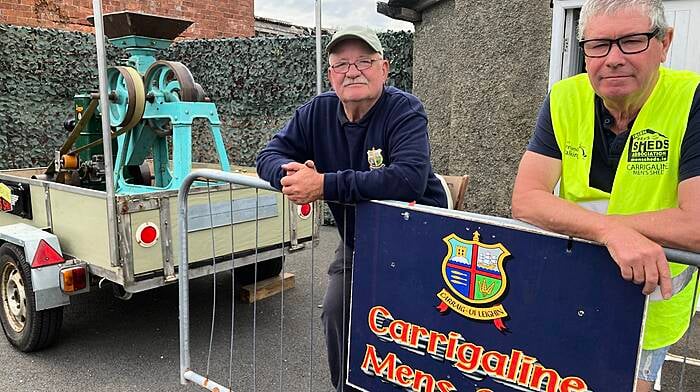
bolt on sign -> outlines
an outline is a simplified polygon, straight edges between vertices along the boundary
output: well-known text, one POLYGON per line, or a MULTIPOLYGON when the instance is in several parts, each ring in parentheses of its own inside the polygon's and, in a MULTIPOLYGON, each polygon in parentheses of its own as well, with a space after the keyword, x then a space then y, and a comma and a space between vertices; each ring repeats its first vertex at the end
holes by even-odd
POLYGON ((515 221, 394 202, 368 202, 357 206, 356 239, 347 384, 366 391, 394 391, 398 388, 411 391, 448 392, 544 391, 551 392, 599 391, 633 391, 646 301, 639 287, 622 279, 615 264, 604 247, 527 227, 515 221))

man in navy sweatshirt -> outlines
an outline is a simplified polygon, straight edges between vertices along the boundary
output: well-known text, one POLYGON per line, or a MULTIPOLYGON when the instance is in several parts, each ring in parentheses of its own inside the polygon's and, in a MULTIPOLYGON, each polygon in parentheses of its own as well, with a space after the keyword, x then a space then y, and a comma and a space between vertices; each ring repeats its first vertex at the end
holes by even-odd
POLYGON ((327 202, 337 224, 341 240, 328 272, 329 280, 322 313, 332 383, 338 392, 356 390, 345 385, 345 370, 354 232, 355 209, 350 204, 375 199, 410 201, 432 206, 447 207, 447 197, 440 181, 432 171, 427 128, 427 117, 422 104, 417 97, 393 87, 385 87, 390 65, 383 57, 383 48, 376 34, 369 29, 353 26, 336 31, 327 47, 329 59, 328 77, 333 90, 322 94, 297 109, 293 117, 257 156, 257 173, 281 191, 292 201, 300 205, 322 199, 327 202))

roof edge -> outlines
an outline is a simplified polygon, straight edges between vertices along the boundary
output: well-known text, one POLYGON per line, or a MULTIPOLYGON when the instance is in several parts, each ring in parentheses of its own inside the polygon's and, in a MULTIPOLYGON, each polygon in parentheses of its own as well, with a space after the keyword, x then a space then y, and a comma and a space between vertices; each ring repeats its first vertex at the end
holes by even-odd
POLYGON ((443 0, 388 0, 388 2, 377 2, 377 12, 393 19, 407 21, 413 23, 417 23, 422 21, 422 12, 442 1, 443 0))

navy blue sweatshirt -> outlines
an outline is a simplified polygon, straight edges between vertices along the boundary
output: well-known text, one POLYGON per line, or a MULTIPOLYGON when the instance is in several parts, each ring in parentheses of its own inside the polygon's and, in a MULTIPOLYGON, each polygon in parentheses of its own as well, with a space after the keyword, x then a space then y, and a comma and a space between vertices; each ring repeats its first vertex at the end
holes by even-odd
POLYGON ((277 189, 282 189, 280 182, 285 175, 281 165, 293 161, 302 163, 308 160, 313 160, 318 171, 324 174, 324 200, 328 203, 342 238, 344 227, 348 230, 344 240, 348 246, 354 247, 354 228, 355 214, 354 207, 342 204, 377 199, 411 201, 430 206, 447 207, 446 195, 440 181, 434 174, 431 167, 426 115, 422 104, 417 97, 393 87, 385 87, 380 99, 359 122, 352 122, 348 120, 341 103, 334 91, 323 93, 297 109, 293 117, 259 154, 256 161, 258 175, 277 189), (371 169, 369 155, 375 158, 371 169), (380 163, 378 153, 382 159, 380 163))

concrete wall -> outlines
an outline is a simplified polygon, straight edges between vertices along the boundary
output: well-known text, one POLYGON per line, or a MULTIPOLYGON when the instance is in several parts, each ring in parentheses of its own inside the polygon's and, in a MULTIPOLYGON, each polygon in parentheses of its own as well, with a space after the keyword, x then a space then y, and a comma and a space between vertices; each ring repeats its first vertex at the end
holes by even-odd
MULTIPOLYGON (((249 37, 254 35, 253 0, 103 0, 103 13, 127 10, 186 19, 196 22, 183 34, 183 38, 202 38, 249 37)), ((0 23, 22 26, 54 28, 85 32, 93 32, 93 28, 86 18, 93 13, 91 0, 0 0, 0 23)))
POLYGON ((423 12, 423 21, 417 24, 414 39, 414 93, 424 101, 429 116, 433 164, 438 172, 453 175, 470 174, 470 183, 466 198, 466 210, 492 215, 509 216, 512 186, 518 163, 531 134, 539 107, 547 91, 549 49, 552 12, 547 1, 517 0, 449 0, 443 1, 423 12))

